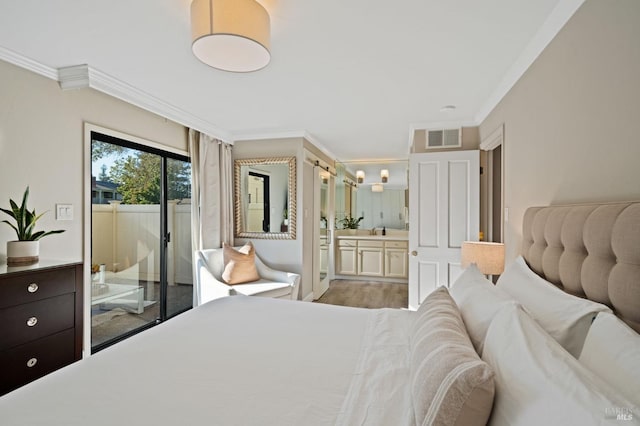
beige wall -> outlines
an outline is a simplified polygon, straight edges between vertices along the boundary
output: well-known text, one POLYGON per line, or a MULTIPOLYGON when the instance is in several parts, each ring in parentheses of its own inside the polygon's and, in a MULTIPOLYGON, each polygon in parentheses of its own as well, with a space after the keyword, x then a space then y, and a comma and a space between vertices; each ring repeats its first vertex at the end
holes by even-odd
MULTIPOLYGON (((236 141, 232 150, 234 159, 244 159, 270 157, 286 157, 293 156, 297 158, 296 169, 297 173, 297 220, 296 231, 297 235, 295 240, 281 240, 253 239, 257 254, 270 266, 276 269, 299 273, 302 275, 301 290, 302 297, 306 296, 311 290, 310 273, 305 273, 303 266, 303 237, 305 233, 303 217, 303 206, 301 202, 305 189, 303 175, 303 138, 287 138, 283 139, 275 139, 236 141)), ((235 243, 242 244, 247 240, 239 239, 235 243)), ((311 186, 306 192, 313 191, 311 186)))
MULTIPOLYGON (((297 235, 296 240, 268 240, 256 239, 252 240, 260 257, 271 267, 301 274, 301 285, 300 298, 304 299, 313 292, 313 236, 315 230, 313 220, 314 167, 303 160, 306 156, 305 151, 312 153, 333 167, 335 162, 305 138, 291 138, 236 141, 233 150, 233 159, 240 159, 271 157, 296 156, 297 160, 297 235)), ((245 239, 237 239, 236 244, 245 243, 245 239)))
MULTIPOLYGON (((69 260, 83 260, 83 198, 84 182, 84 142, 83 123, 87 122, 150 140, 157 143, 176 148, 187 150, 187 135, 184 127, 99 92, 89 89, 62 91, 56 82, 0 60, 0 153, 0 207, 8 207, 8 198, 20 199, 26 186, 30 186, 30 208, 35 208, 39 212, 49 211, 38 223, 38 230, 65 229, 65 233, 47 237, 41 241, 41 257, 69 260), (55 221, 55 203, 73 204, 74 210, 74 221, 55 221)), ((0 224, 0 261, 4 260, 6 253, 5 241, 15 239, 15 234, 7 225, 0 224)))
POLYGON ((500 103, 480 126, 481 137, 485 137, 504 122, 505 158, 505 203, 509 210, 505 231, 508 259, 514 258, 520 251, 522 217, 527 206, 552 204, 640 199, 640 0, 587 0, 500 103))

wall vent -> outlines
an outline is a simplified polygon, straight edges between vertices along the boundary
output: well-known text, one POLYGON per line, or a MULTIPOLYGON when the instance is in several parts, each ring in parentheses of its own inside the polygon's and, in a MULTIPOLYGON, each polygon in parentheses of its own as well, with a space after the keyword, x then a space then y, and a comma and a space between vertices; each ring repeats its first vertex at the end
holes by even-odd
POLYGON ((456 128, 454 129, 427 130, 426 145, 426 149, 451 148, 461 147, 461 128, 456 128))

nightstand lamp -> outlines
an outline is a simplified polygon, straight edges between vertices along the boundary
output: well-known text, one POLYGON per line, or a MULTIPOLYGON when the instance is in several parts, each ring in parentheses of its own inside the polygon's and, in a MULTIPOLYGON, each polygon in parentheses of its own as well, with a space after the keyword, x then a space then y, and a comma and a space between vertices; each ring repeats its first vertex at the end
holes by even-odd
POLYGON ((503 243, 465 241, 462 243, 461 258, 461 264, 462 268, 467 268, 470 264, 475 263, 480 271, 486 275, 498 275, 502 273, 504 269, 505 248, 503 243))

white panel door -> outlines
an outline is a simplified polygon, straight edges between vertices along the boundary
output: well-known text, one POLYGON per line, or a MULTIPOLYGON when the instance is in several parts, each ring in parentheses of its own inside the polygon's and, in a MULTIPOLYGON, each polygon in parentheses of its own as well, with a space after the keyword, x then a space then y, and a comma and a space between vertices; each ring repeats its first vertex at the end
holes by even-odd
POLYGON ((479 232, 479 150, 415 154, 410 154, 409 241, 409 308, 416 309, 426 296, 439 286, 450 286, 461 272, 460 261, 461 243, 466 240, 476 240, 479 232))

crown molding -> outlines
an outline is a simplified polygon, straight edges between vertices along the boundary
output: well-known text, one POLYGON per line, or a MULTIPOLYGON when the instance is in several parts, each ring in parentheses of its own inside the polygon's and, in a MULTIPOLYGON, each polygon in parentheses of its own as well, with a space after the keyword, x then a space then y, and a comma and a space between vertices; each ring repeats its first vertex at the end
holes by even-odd
POLYGON ((226 142, 231 142, 233 138, 230 132, 219 128, 206 120, 196 116, 180 108, 166 102, 112 76, 88 66, 89 78, 89 87, 161 116, 178 123, 226 142))
POLYGON ((166 102, 114 77, 109 75, 86 64, 59 68, 50 67, 0 46, 0 59, 58 82, 63 90, 91 88, 168 119, 184 126, 212 136, 225 142, 232 142, 233 138, 231 133, 218 127, 206 120, 196 116, 180 108, 166 102))
POLYGON ((481 124, 523 75, 540 54, 559 32, 582 4, 585 0, 564 0, 559 2, 540 28, 536 34, 508 71, 496 89, 491 94, 488 99, 475 116, 475 122, 481 124))
POLYGON ((62 90, 70 90, 81 89, 90 87, 90 83, 89 68, 87 64, 80 65, 60 68, 58 70, 58 80, 62 90))
POLYGON ((41 63, 26 57, 6 48, 0 46, 0 59, 12 64, 28 70, 53 80, 58 80, 58 70, 55 68, 47 66, 41 63))

